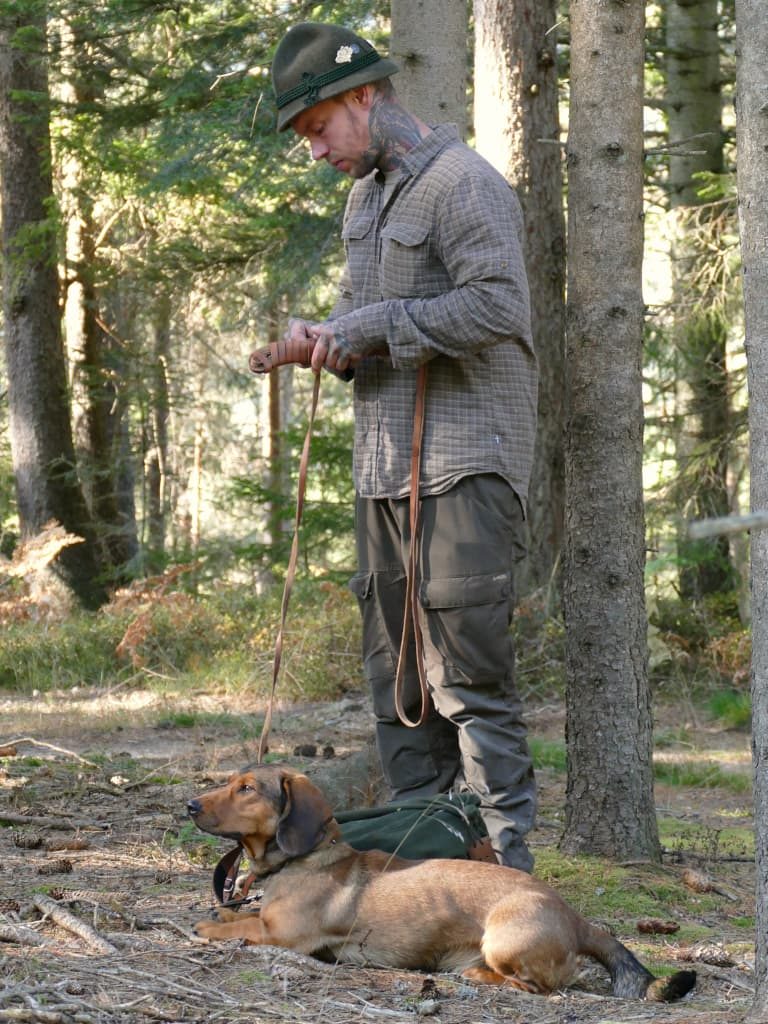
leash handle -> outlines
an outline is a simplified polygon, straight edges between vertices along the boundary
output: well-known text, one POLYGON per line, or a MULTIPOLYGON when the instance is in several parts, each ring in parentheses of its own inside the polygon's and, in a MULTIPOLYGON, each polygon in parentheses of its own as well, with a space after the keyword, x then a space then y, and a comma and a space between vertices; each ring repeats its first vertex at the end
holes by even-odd
POLYGON ((291 364, 298 364, 306 367, 310 366, 312 353, 315 343, 315 339, 304 339, 300 340, 280 340, 253 351, 249 357, 249 368, 252 373, 262 375, 268 373, 277 366, 291 364))
POLYGON ((409 506, 410 540, 409 559, 406 578, 406 592, 403 627, 395 681, 394 696, 396 712, 402 724, 409 728, 417 728, 424 724, 429 714, 430 701, 423 655, 423 643, 419 612, 417 579, 419 562, 419 525, 420 507, 419 490, 425 411, 427 368, 426 362, 418 368, 412 437, 409 506), (414 721, 409 718, 403 703, 403 696, 407 650, 412 628, 414 638, 421 703, 419 718, 414 721))
POLYGON ((298 558, 299 530, 303 511, 306 487, 311 439, 318 402, 320 385, 320 373, 315 373, 308 424, 303 446, 300 463, 293 538, 282 598, 280 620, 274 651, 271 690, 264 722, 260 735, 256 763, 261 764, 266 753, 267 743, 272 721, 275 696, 282 658, 283 640, 289 602, 295 577, 298 558))

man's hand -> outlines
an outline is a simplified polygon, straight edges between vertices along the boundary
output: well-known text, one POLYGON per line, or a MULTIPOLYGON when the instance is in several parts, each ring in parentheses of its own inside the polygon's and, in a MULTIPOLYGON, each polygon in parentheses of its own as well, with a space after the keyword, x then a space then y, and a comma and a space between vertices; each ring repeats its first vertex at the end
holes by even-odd
POLYGON ((315 342, 312 354, 311 365, 314 372, 319 373, 323 367, 342 372, 361 360, 349 352, 342 337, 336 335, 332 323, 307 325, 310 335, 315 342))
MULTIPOLYGON (((315 340, 314 336, 311 332, 313 327, 312 323, 303 319, 294 317, 288 319, 288 324, 283 336, 283 340, 290 345, 295 346, 299 349, 305 346, 307 353, 311 353, 315 340)), ((309 366, 310 364, 309 359, 300 365, 309 366)))

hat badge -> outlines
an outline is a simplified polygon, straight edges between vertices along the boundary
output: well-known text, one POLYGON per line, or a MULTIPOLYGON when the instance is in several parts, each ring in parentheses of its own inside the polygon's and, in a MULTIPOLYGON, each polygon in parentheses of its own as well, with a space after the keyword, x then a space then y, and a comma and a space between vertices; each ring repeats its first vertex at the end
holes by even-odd
POLYGON ((355 44, 350 45, 344 45, 340 46, 336 54, 335 59, 336 64, 350 63, 353 59, 353 55, 361 49, 355 44))

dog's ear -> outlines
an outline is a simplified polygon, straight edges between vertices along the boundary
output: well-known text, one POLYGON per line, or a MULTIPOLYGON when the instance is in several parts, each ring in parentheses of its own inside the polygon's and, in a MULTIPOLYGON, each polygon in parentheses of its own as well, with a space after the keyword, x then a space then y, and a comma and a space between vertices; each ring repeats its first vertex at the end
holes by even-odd
POLYGON ((321 837, 324 827, 332 817, 332 810, 322 793, 307 777, 300 775, 286 775, 281 782, 286 805, 279 820, 275 838, 281 850, 293 857, 302 856, 313 849, 321 837))

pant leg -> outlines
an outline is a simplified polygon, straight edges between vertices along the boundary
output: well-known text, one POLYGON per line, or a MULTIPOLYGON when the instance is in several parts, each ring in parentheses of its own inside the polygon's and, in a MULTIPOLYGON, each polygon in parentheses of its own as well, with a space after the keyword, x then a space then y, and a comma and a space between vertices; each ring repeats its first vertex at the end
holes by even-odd
POLYGON ((462 763, 462 787, 479 795, 482 814, 500 862, 530 871, 533 861, 522 839, 533 826, 536 807, 535 785, 521 703, 514 682, 514 649, 509 629, 514 602, 514 564, 524 553, 524 524, 521 504, 511 488, 497 475, 477 475, 464 478, 446 494, 425 498, 422 503, 421 578, 419 596, 422 610, 425 660, 433 701, 439 713, 456 727, 462 763))
MULTIPOLYGON (((366 499, 358 497, 356 505, 356 533, 359 571, 349 585, 359 600, 363 623, 363 655, 365 674, 372 691, 377 745, 384 775, 394 799, 413 796, 427 796, 450 790, 457 773, 460 761, 456 727, 432 707, 425 723, 417 728, 410 728, 399 722, 394 701, 394 687, 404 615, 407 564, 410 542, 408 500, 366 499)), ((409 717, 415 720, 420 710, 420 694, 414 644, 412 638, 408 649, 404 681, 403 702, 409 717)))

